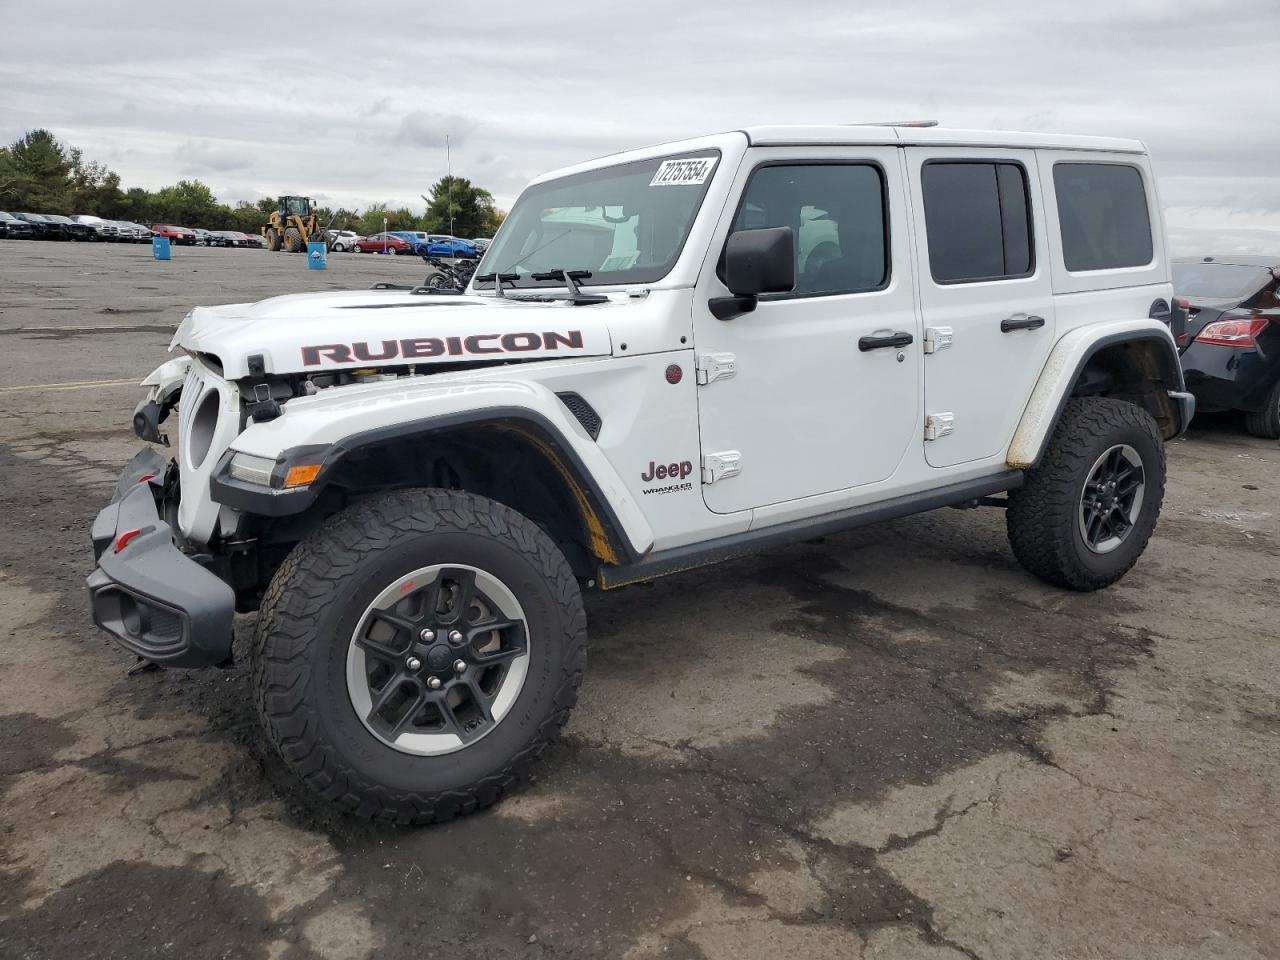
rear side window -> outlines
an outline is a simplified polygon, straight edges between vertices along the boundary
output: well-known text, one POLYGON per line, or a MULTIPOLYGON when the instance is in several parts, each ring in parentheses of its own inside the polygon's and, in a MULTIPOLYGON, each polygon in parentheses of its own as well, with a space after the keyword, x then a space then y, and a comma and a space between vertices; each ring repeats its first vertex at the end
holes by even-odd
POLYGON ((1136 167, 1121 164, 1061 162, 1054 165, 1054 182, 1061 230, 1064 262, 1067 270, 1074 272, 1144 266, 1153 260, 1152 236, 1146 195, 1141 173, 1136 167))
POLYGON ((963 161, 928 161, 923 165, 921 185, 924 202, 927 240, 931 273, 937 283, 958 283, 1028 277, 1034 266, 1030 211, 1026 172, 1020 164, 1009 162, 963 161))

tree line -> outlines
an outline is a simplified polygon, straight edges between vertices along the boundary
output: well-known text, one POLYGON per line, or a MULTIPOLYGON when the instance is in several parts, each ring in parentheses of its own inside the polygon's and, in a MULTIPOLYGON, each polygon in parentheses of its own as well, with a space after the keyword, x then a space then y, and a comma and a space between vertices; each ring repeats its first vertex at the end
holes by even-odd
MULTIPOLYGON (((79 148, 62 144, 49 130, 39 129, 30 131, 7 147, 0 147, 0 210, 69 215, 90 214, 107 219, 132 221, 145 224, 168 223, 214 230, 236 230, 256 234, 277 205, 275 197, 229 205, 218 201, 208 186, 198 180, 185 180, 153 191, 138 187, 122 188, 120 176, 99 162, 86 160, 79 148)), ((445 176, 432 185, 424 212, 376 204, 358 212, 321 207, 316 211, 322 225, 369 234, 386 229, 450 233, 462 237, 492 236, 504 217, 490 193, 465 178, 445 176)))

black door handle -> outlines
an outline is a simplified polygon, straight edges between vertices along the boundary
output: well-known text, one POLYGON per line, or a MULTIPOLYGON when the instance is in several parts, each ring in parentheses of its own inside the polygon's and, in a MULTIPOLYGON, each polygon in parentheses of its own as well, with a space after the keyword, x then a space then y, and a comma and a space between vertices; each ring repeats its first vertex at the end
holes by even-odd
POLYGON ((864 352, 875 349, 905 347, 913 342, 912 334, 900 331, 884 336, 863 336, 858 341, 859 350, 864 352))
POLYGON ((1000 328, 1002 332, 1009 332, 1017 330, 1024 330, 1037 329, 1045 325, 1045 321, 1043 317, 1031 315, 1033 316, 1013 317, 1003 319, 1000 324, 1000 328))

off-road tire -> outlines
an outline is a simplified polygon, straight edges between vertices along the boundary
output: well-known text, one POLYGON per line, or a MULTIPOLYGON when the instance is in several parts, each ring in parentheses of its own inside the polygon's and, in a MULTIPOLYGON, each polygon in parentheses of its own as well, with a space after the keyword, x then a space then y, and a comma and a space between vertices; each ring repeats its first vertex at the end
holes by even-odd
POLYGON ((485 498, 455 491, 428 489, 381 495, 339 512, 293 549, 275 575, 262 602, 254 640, 252 673, 256 704, 270 741, 293 772, 317 794, 356 816, 396 823, 435 823, 490 806, 511 789, 559 731, 575 702, 585 667, 586 620, 579 587, 562 553, 538 526, 514 510, 485 498), (489 733, 454 753, 420 757, 398 751, 370 733, 350 703, 344 668, 354 627, 372 597, 401 575, 428 563, 471 563, 501 578, 527 613, 530 665, 514 704, 489 733))
POLYGON ((285 230, 284 237, 284 248, 286 252, 294 253, 302 251, 304 245, 300 231, 294 227, 290 227, 285 230))
POLYGON ((282 244, 282 239, 278 231, 273 228, 268 228, 266 235, 267 246, 269 250, 276 252, 280 251, 282 244))
POLYGON ((1024 485, 1010 494, 1006 516, 1007 534, 1015 556, 1025 569, 1052 585, 1080 591, 1093 591, 1116 582, 1132 567, 1145 548, 1154 529, 1162 503, 1166 471, 1165 449, 1155 421, 1146 411, 1131 403, 1109 398, 1069 398, 1041 462, 1026 473, 1024 485), (1098 458, 1115 444, 1128 444, 1139 454, 1145 476, 1143 500, 1132 528, 1120 545, 1105 555, 1092 552, 1080 532, 1077 513, 1086 479, 1098 458))
POLYGON ((1270 439, 1280 439, 1280 381, 1277 382, 1268 393, 1262 410, 1254 412, 1247 412, 1245 422, 1247 432, 1252 436, 1270 439))

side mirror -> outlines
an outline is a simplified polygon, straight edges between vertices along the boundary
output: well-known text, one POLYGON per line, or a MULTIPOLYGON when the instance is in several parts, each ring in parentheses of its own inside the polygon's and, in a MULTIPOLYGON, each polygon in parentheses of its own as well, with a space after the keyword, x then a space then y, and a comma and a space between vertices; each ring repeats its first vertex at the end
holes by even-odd
POLYGON ((792 291, 795 284, 795 234, 790 226, 737 231, 729 235, 725 248, 724 267, 725 284, 734 296, 713 298, 709 303, 710 310, 718 319, 725 320, 754 310, 760 294, 792 291))

